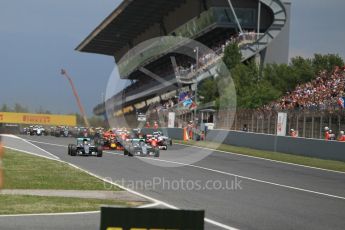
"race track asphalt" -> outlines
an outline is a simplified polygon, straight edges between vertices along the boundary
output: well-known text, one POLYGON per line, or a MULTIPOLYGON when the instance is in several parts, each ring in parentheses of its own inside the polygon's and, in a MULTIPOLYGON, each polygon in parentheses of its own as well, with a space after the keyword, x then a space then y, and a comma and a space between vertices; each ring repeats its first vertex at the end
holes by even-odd
MULTIPOLYGON (((106 177, 136 191, 179 208, 186 209, 205 209, 207 218, 227 226, 240 229, 344 229, 345 223, 345 174, 270 161, 238 155, 214 151, 209 156, 206 151, 200 148, 177 145, 172 146, 168 151, 161 151, 161 157, 157 159, 148 158, 142 159, 123 156, 122 152, 105 152, 103 158, 89 157, 72 157, 67 155, 67 145, 75 140, 70 138, 42 137, 21 136, 42 149, 58 157, 62 160, 72 163, 101 177, 106 177), (198 153, 207 157, 195 163, 188 164, 198 153), (216 186, 212 188, 212 182, 216 186), (166 166, 155 165, 160 164, 166 166)), ((95 229, 93 222, 88 227, 79 228, 76 221, 75 229, 95 229)), ((207 223, 204 229, 223 229, 207 223)), ((5 222, 5 218, 0 218, 0 227, 5 222)), ((63 227, 65 221, 61 221, 61 229, 69 229, 63 227)))

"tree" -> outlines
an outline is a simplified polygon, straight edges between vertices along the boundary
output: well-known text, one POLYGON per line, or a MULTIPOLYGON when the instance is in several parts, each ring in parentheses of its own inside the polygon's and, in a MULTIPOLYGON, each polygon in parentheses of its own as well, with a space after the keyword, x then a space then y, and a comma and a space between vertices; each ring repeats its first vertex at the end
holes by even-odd
POLYGON ((205 104, 211 102, 216 101, 219 96, 217 84, 217 81, 213 78, 209 78, 207 79, 206 79, 200 83, 199 82, 198 91, 198 101, 199 101, 203 104, 205 104))
MULTIPOLYGON (((103 117, 99 116, 91 116, 93 117, 89 117, 88 120, 91 127, 105 127, 105 122, 103 117)), ((83 117, 80 114, 76 113, 72 115, 75 115, 77 119, 77 126, 83 126, 85 125, 83 117)))
POLYGON ((315 54, 313 60, 312 59, 312 64, 314 69, 314 73, 317 74, 321 71, 326 70, 327 72, 331 72, 333 71, 335 66, 340 66, 338 67, 344 66, 344 62, 342 58, 337 54, 329 54, 325 55, 319 54, 315 54))
POLYGON ((25 107, 24 107, 18 103, 16 103, 14 107, 14 112, 19 113, 27 113, 30 111, 25 107))
POLYGON ((225 47, 223 61, 229 70, 233 69, 235 67, 240 64, 242 59, 242 55, 238 45, 237 43, 232 43, 225 47))
POLYGON ((269 82, 274 88, 282 92, 290 91, 294 89, 296 85, 297 84, 301 82, 298 78, 296 74, 296 73, 292 67, 285 64, 269 64, 264 67, 263 72, 263 78, 264 80, 269 82))
POLYGON ((35 112, 39 114, 51 114, 51 111, 49 110, 44 109, 41 105, 38 110, 37 108, 35 112))
POLYGON ((0 110, 2 112, 11 112, 11 109, 6 105, 8 104, 3 104, 0 110))
POLYGON ((105 122, 103 118, 104 117, 97 116, 93 116, 89 118, 89 122, 92 127, 105 127, 105 122))
POLYGON ((290 65, 294 72, 295 80, 295 84, 302 83, 304 83, 312 80, 315 76, 315 71, 313 67, 312 60, 313 59, 305 59, 299 56, 298 57, 292 58, 291 61, 291 65, 290 65))

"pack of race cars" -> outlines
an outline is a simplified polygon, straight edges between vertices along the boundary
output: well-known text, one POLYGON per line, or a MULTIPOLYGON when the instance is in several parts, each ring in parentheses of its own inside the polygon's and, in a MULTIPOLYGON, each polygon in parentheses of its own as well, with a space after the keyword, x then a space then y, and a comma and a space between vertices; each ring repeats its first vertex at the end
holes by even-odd
POLYGON ((143 134, 140 129, 127 130, 126 128, 120 129, 111 129, 106 131, 102 128, 71 127, 59 126, 47 128, 37 125, 23 128, 23 134, 31 135, 44 136, 48 135, 58 137, 76 137, 76 142, 68 145, 68 155, 73 156, 83 155, 84 156, 93 156, 102 157, 103 150, 112 150, 123 151, 123 154, 129 156, 149 156, 160 157, 160 150, 167 150, 172 144, 172 139, 165 135, 160 131, 155 131, 151 133, 143 134))
POLYGON ((149 134, 143 134, 140 129, 134 129, 130 131, 126 129, 112 129, 107 131, 99 133, 92 138, 86 137, 77 138, 76 144, 70 144, 68 147, 68 155, 75 156, 79 155, 88 156, 93 156, 102 157, 103 150, 114 150, 123 151, 123 154, 129 156, 147 156, 160 157, 160 150, 167 150, 168 146, 172 146, 172 139, 167 136, 163 135, 159 130, 149 134))

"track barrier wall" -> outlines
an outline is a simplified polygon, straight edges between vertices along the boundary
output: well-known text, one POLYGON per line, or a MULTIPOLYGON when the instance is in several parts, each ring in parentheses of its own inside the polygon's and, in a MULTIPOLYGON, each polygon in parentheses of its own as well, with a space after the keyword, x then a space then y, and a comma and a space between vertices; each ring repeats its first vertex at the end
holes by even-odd
MULTIPOLYGON (((285 136, 280 136, 237 131, 219 130, 209 130, 206 136, 206 140, 208 141, 226 144, 235 146, 246 147, 254 149, 278 152, 318 158, 322 159, 344 161, 345 163, 345 143, 341 142, 316 139, 296 138, 285 136)), ((163 128, 161 130, 173 139, 183 140, 183 129, 179 128, 163 128)), ((153 129, 143 129, 143 133, 152 133, 153 129)))

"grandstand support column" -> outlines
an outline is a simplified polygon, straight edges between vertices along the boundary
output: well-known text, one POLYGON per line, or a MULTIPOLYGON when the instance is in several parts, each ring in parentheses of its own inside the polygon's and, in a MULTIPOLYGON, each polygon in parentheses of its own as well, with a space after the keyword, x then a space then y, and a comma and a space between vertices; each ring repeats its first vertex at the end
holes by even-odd
POLYGON ((267 130, 267 134, 270 134, 270 125, 271 119, 271 115, 269 115, 268 118, 267 130))
MULTIPOLYGON (((194 99, 196 107, 195 105, 194 108, 194 125, 198 124, 196 123, 197 119, 197 103, 198 105, 197 99, 198 83, 198 79, 196 76, 195 83, 195 90, 194 99)), ((199 69, 199 47, 197 47, 199 46, 195 47, 194 51, 196 54, 196 73, 199 69)))
POLYGON ((299 114, 297 114, 296 119, 296 129, 298 133, 299 131, 299 114))
POLYGON ((319 138, 322 139, 322 131, 323 121, 323 117, 321 114, 320 121, 320 129, 319 138))
POLYGON ((207 1, 206 0, 202 0, 204 10, 207 11, 208 10, 207 1))
POLYGON ((311 138, 314 138, 314 124, 315 118, 313 114, 312 119, 312 131, 311 138))
POLYGON ((251 132, 254 132, 254 115, 252 112, 251 126, 251 132))
POLYGON ((228 0, 228 2, 230 6, 232 12, 235 18, 238 28, 240 31, 240 33, 244 33, 243 32, 242 28, 240 24, 237 16, 233 6, 231 2, 231 0, 228 0))
POLYGON ((258 11, 257 26, 257 40, 259 39, 260 33, 261 17, 261 0, 259 0, 258 3, 258 11))
MULTIPOLYGON (((278 121, 277 117, 275 117, 275 120, 274 131, 275 136, 277 133, 277 125, 278 121)), ((297 129, 296 128, 296 130, 297 130, 297 129)))
POLYGON ((338 128, 337 132, 339 133, 341 130, 341 118, 339 114, 338 117, 338 128))
POLYGON ((163 33, 163 34, 165 37, 168 33, 167 32, 166 26, 165 26, 163 18, 160 20, 160 28, 163 33))
POLYGON ((304 114, 303 119, 303 136, 305 139, 306 135, 306 117, 304 114))

